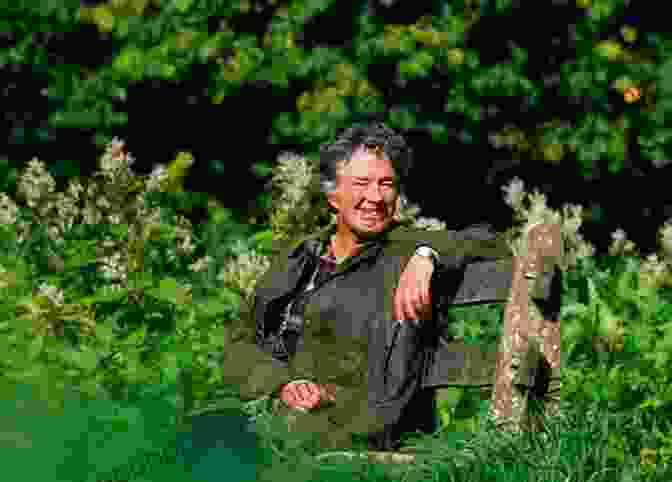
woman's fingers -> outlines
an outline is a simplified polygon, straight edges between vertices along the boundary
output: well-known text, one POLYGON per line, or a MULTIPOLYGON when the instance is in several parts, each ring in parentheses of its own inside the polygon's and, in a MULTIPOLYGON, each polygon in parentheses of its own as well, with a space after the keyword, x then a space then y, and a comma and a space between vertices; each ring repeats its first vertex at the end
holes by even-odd
POLYGON ((314 408, 324 401, 335 401, 335 387, 330 385, 323 386, 310 382, 303 382, 299 383, 290 383, 284 388, 281 395, 281 399, 290 407, 305 410, 314 408))
POLYGON ((290 392, 293 399, 293 404, 307 409, 314 408, 319 403, 320 397, 319 389, 315 383, 301 383, 293 386, 290 392))

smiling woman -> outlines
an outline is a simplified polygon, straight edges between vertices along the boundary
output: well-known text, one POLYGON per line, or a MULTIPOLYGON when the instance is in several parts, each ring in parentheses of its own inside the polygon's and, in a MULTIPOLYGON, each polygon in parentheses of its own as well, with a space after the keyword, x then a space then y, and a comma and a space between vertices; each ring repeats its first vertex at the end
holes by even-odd
POLYGON ((386 229, 393 220, 399 194, 395 181, 397 177, 391 161, 386 155, 380 155, 380 149, 373 149, 360 145, 353 152, 347 163, 341 161, 337 173, 335 189, 327 194, 328 203, 336 212, 337 230, 334 242, 335 253, 338 257, 352 255, 361 243, 378 235, 386 229))

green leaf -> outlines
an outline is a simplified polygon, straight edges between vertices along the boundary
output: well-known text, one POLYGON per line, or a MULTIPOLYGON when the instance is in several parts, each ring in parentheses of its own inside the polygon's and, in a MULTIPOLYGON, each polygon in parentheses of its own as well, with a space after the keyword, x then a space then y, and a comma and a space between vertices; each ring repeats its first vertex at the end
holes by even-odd
POLYGON ((97 353, 92 348, 82 345, 79 351, 75 351, 76 354, 74 360, 76 361, 77 367, 88 372, 94 371, 97 368, 99 359, 97 353))
POLYGON ((129 235, 130 230, 130 226, 126 223, 120 223, 118 224, 110 224, 109 227, 110 233, 116 238, 123 239, 127 239, 129 235))
POLYGON ((114 289, 110 286, 106 285, 98 289, 93 296, 81 298, 78 302, 80 304, 87 305, 99 303, 119 301, 127 295, 129 290, 125 288, 114 289))
POLYGON ((44 336, 36 336, 30 343, 28 347, 27 354, 29 360, 32 361, 36 360, 42 352, 44 348, 44 336))
POLYGON ((114 329, 111 323, 107 321, 96 324, 95 333, 96 338, 106 345, 109 345, 115 339, 114 329))
POLYGON ((264 179, 273 175, 274 168, 271 164, 267 163, 258 163, 252 163, 251 170, 254 175, 259 178, 264 179))
POLYGON ((143 325, 134 331, 126 337, 123 341, 123 345, 126 346, 138 347, 143 345, 146 339, 147 329, 147 325, 143 325))
POLYGON ((209 298, 207 300, 196 305, 196 310, 200 316, 217 316, 230 311, 230 305, 225 303, 220 300, 209 298))
POLYGON ((145 58, 144 52, 136 47, 132 46, 123 50, 115 59, 112 64, 112 68, 118 73, 136 80, 140 80, 144 72, 145 58))
POLYGON ((168 302, 174 304, 179 304, 179 300, 181 299, 184 288, 183 289, 175 278, 162 278, 159 283, 159 287, 147 291, 147 294, 159 299, 157 300, 168 302))
POLYGON ((176 359, 178 366, 180 369, 184 368, 188 368, 192 367, 193 363, 193 354, 191 351, 184 349, 177 351, 176 359))
POLYGON ((93 240, 74 240, 69 242, 64 253, 65 263, 65 269, 68 270, 77 269, 98 260, 95 248, 100 242, 93 240))
POLYGON ((271 229, 267 230, 261 231, 252 236, 251 240, 253 245, 260 249, 268 251, 272 249, 273 237, 274 235, 271 229))
POLYGON ((618 42, 611 40, 600 41, 595 47, 596 54, 609 60, 614 60, 620 57, 623 54, 622 47, 618 42))
POLYGON ((172 385, 177 383, 179 375, 179 368, 177 355, 174 353, 166 353, 162 358, 160 368, 162 376, 162 383, 172 385))
POLYGON ((155 283, 155 280, 151 273, 151 272, 140 271, 138 272, 133 272, 128 274, 128 289, 145 289, 154 287, 155 283))
POLYGON ((185 13, 190 8, 193 3, 193 0, 173 0, 173 3, 176 9, 182 13, 185 13))
POLYGON ((237 306, 241 303, 241 297, 238 293, 228 288, 224 287, 218 290, 219 298, 226 303, 230 305, 237 306))

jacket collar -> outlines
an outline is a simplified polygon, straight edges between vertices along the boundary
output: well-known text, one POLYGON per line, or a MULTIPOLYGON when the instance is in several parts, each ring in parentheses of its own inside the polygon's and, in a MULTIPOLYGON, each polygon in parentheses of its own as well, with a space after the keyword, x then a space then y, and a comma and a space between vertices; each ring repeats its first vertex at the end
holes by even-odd
MULTIPOLYGON (((300 239, 299 241, 295 242, 289 254, 292 259, 299 256, 304 250, 317 257, 321 255, 324 246, 328 245, 332 236, 336 233, 337 222, 333 219, 327 226, 321 229, 316 233, 300 239)), ((345 264, 349 265, 356 260, 367 258, 372 255, 377 254, 382 247, 382 245, 388 238, 389 233, 394 229, 400 225, 393 221, 385 232, 374 239, 363 244, 360 253, 346 260, 345 264)))

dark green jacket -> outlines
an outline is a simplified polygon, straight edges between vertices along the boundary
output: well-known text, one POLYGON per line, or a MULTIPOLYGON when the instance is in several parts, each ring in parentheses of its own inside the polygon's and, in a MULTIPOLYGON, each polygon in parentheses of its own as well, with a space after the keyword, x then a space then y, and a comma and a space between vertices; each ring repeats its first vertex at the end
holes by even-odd
MULTIPOLYGON (((402 432, 419 429, 429 433, 436 428, 433 388, 446 385, 489 385, 494 377, 495 353, 482 353, 476 348, 442 339, 442 314, 450 304, 506 300, 511 278, 511 253, 503 239, 487 228, 459 231, 427 231, 394 225, 375 241, 367 244, 361 253, 344 261, 326 281, 304 294, 303 289, 314 270, 323 245, 333 232, 333 225, 308 238, 281 248, 269 269, 257 284, 252 311, 242 318, 243 324, 231 333, 225 380, 239 386, 244 400, 276 394, 285 383, 297 379, 309 379, 321 384, 332 383, 339 388, 336 404, 304 416, 332 437, 330 446, 348 445, 350 434, 357 433, 372 437, 372 449, 391 449, 402 432), (394 293, 406 264, 419 245, 429 245, 439 253, 441 258, 432 280, 432 295, 437 319, 419 324, 394 322, 392 314, 394 293), (297 296, 303 297, 303 323, 297 329, 294 343, 288 342, 287 335, 277 336, 283 310, 297 296)), ((539 295, 547 298, 548 291, 539 295)))

